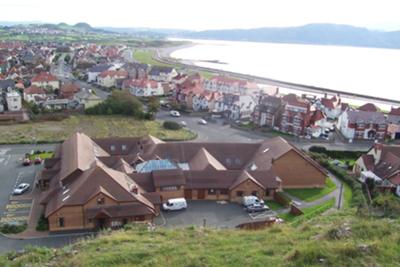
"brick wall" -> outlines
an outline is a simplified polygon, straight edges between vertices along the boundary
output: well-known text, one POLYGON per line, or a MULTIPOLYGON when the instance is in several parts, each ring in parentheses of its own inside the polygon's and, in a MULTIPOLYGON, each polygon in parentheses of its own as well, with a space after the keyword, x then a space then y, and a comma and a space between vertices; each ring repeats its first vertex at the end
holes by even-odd
POLYGON ((282 180, 282 188, 309 188, 324 187, 325 183, 326 175, 319 170, 311 164, 296 152, 292 150, 273 162, 273 168, 276 173, 282 180))

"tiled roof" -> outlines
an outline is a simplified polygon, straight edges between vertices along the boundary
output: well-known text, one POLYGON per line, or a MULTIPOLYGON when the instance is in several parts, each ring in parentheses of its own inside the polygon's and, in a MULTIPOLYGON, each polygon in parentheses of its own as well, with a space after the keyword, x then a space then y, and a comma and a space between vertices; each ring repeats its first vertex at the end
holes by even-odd
POLYGON ((54 76, 52 74, 45 72, 43 72, 32 78, 31 82, 51 82, 58 81, 58 79, 54 76))
POLYGON ((365 104, 359 107, 358 110, 362 111, 371 112, 377 112, 379 110, 375 105, 371 103, 366 103, 368 104, 365 104))
POLYGON ((27 88, 24 90, 24 94, 29 94, 27 95, 32 94, 30 95, 37 94, 42 94, 42 95, 46 94, 45 90, 41 88, 34 85, 31 85, 31 86, 27 88))

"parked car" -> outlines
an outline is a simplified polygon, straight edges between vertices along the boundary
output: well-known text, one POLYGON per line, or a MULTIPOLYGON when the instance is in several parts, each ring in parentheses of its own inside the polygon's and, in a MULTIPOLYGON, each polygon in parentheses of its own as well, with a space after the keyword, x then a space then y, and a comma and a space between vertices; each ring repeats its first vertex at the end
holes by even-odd
POLYGON ((34 160, 34 164, 37 165, 41 164, 43 160, 39 157, 36 157, 34 160))
POLYGON ((187 125, 185 121, 181 121, 180 124, 182 127, 187 127, 187 125))
POLYGON ((182 210, 187 208, 187 203, 185 199, 183 198, 177 198, 173 199, 170 199, 165 203, 162 205, 163 210, 168 211, 173 211, 182 210))
POLYGON ((33 163, 32 162, 29 158, 24 158, 23 162, 22 163, 23 166, 29 166, 33 163))
POLYGON ((179 112, 175 110, 171 110, 170 112, 170 116, 175 117, 180 117, 181 116, 179 112))
POLYGON ((203 119, 199 119, 198 122, 198 124, 203 125, 207 125, 207 121, 203 119))
POLYGON ((246 207, 246 211, 249 213, 259 212, 263 212, 269 210, 269 207, 267 205, 259 203, 255 204, 253 204, 246 207))
POLYGON ((14 195, 18 195, 22 194, 28 190, 30 186, 30 185, 26 183, 22 183, 20 184, 14 189, 13 193, 14 195))
POLYGON ((254 196, 244 196, 242 199, 242 203, 245 207, 256 204, 264 204, 264 201, 259 199, 258 197, 254 196))

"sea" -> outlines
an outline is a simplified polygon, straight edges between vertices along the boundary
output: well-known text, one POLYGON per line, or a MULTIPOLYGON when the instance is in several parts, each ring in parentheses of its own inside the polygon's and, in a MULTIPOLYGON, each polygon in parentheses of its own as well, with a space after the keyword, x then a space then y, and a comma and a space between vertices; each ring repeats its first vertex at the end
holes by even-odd
MULTIPOLYGON (((170 56, 190 64, 206 67, 252 75, 290 82, 373 96, 381 97, 400 101, 400 49, 387 49, 341 46, 274 43, 265 43, 230 41, 206 40, 184 40, 193 42, 194 45, 173 51, 170 56)), ((386 105, 379 105, 385 109, 390 108, 386 105)))

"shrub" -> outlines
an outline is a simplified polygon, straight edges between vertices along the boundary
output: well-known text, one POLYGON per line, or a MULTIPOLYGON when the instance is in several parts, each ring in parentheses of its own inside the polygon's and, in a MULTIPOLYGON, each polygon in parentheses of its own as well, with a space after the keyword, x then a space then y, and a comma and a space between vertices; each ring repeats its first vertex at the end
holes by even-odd
POLYGON ((48 219, 42 214, 39 219, 37 224, 36 229, 38 231, 48 231, 49 229, 48 219))
POLYGON ((143 107, 141 102, 137 98, 126 91, 122 91, 114 90, 111 95, 105 101, 85 110, 86 114, 93 115, 124 115, 133 116, 140 119, 143 115, 143 107))
POLYGON ((14 234, 22 232, 27 228, 27 224, 25 223, 23 224, 2 224, 0 227, 0 232, 4 233, 5 234, 14 234))
POLYGON ((173 121, 166 121, 163 123, 163 127, 166 129, 171 130, 177 130, 181 129, 181 125, 173 121))

